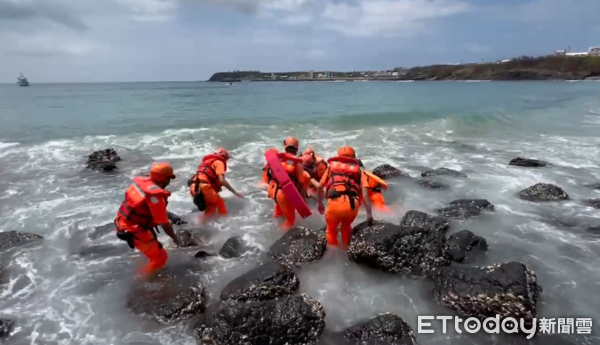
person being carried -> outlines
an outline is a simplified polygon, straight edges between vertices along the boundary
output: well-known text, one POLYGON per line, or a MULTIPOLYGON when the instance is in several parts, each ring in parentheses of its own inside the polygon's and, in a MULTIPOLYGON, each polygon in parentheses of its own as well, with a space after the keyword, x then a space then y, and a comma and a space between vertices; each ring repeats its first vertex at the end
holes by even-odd
MULTIPOLYGON (((369 198, 374 208, 385 213, 390 211, 389 207, 385 203, 385 199, 381 191, 387 190, 388 186, 386 182, 371 172, 364 169, 364 166, 361 160, 357 160, 359 161, 359 166, 362 170, 365 176, 365 180, 367 185, 368 193, 369 198)), ((364 203, 364 198, 361 192, 360 198, 362 203, 364 203)))
POLYGON ((303 167, 305 171, 311 178, 306 180, 305 187, 307 193, 306 197, 310 197, 314 196, 318 194, 318 188, 315 187, 316 182, 320 181, 327 167, 327 163, 325 161, 320 155, 316 154, 311 148, 305 150, 302 154, 303 167), (316 180, 313 183, 310 179, 316 180))
POLYGON ((325 216, 327 226, 326 233, 328 244, 338 246, 338 226, 340 226, 342 238, 342 248, 346 250, 349 245, 352 231, 352 224, 357 217, 360 205, 360 195, 362 192, 366 210, 368 223, 373 225, 373 219, 370 200, 368 196, 367 182, 365 176, 359 166, 354 149, 348 146, 344 146, 338 150, 336 157, 333 157, 328 160, 328 168, 321 179, 321 183, 325 188, 325 195, 328 200, 325 216))
POLYGON ((158 241, 156 231, 159 230, 155 227, 160 226, 178 247, 180 243, 175 234, 167 214, 167 206, 170 193, 165 190, 171 180, 176 178, 172 166, 167 163, 156 163, 151 167, 149 177, 133 177, 133 183, 125 190, 125 196, 114 221, 118 238, 127 242, 131 249, 137 249, 149 259, 149 263, 138 271, 138 277, 145 277, 161 270, 166 264, 168 257, 167 253, 162 244, 158 241))
MULTIPOLYGON (((313 179, 303 170, 301 158, 297 156, 299 144, 298 140, 292 137, 288 137, 283 141, 285 152, 278 154, 282 167, 287 173, 290 179, 302 197, 306 195, 305 185, 307 180, 321 192, 322 189, 319 183, 313 179)), ((286 220, 281 226, 283 230, 288 230, 294 226, 296 218, 296 210, 293 204, 289 201, 278 182, 273 176, 269 164, 266 164, 264 169, 268 185, 268 197, 275 202, 273 217, 278 218, 284 216, 286 220)))
POLYGON ((204 222, 209 217, 218 212, 218 216, 226 216, 228 213, 224 199, 219 194, 224 186, 240 199, 245 196, 241 193, 237 192, 225 178, 227 167, 227 162, 230 157, 227 150, 220 148, 213 153, 203 157, 201 164, 198 166, 197 171, 188 182, 189 191, 194 203, 198 208, 204 214, 201 221, 204 222))

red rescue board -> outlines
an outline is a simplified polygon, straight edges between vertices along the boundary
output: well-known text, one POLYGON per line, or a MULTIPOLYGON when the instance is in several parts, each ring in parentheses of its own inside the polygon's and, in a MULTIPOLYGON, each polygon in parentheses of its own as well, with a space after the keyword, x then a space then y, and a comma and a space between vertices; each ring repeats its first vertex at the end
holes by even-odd
POLYGON ((266 160, 270 167, 274 178, 276 179, 285 195, 303 219, 312 215, 311 211, 304 199, 294 185, 285 170, 281 165, 281 161, 278 155, 278 151, 275 149, 271 149, 265 153, 266 160))

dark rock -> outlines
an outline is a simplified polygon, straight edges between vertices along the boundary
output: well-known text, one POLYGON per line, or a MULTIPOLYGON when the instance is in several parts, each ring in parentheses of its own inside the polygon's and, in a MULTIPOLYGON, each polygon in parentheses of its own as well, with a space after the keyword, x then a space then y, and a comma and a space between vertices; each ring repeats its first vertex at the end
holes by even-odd
POLYGON ((421 174, 422 177, 439 176, 463 177, 468 177, 465 173, 451 169, 445 168, 442 167, 437 169, 429 170, 426 171, 421 174))
POLYGON ((200 237, 188 230, 187 230, 182 229, 177 231, 177 233, 176 233, 181 245, 180 247, 182 248, 195 247, 199 246, 203 244, 203 240, 200 237))
POLYGON ((92 240, 96 240, 102 237, 112 233, 114 234, 116 230, 114 222, 113 222, 97 227, 93 230, 88 233, 88 238, 92 240))
POLYGON ((265 300, 293 294, 298 290, 300 282, 298 278, 292 269, 286 266, 276 262, 268 262, 231 281, 221 292, 220 297, 221 301, 232 300, 244 301, 249 300, 265 300))
POLYGON ((190 272, 177 274, 164 271, 153 278, 146 281, 137 281, 129 294, 127 306, 134 313, 138 315, 152 318, 164 323, 188 319, 202 313, 206 309, 205 300, 205 289, 197 276, 190 272))
POLYGON ((463 219, 468 218, 479 215, 483 210, 493 211, 494 207, 488 200, 484 199, 458 199, 460 200, 455 200, 450 203, 451 206, 444 208, 436 210, 441 215, 444 217, 458 219, 463 219))
POLYGON ((272 300, 254 301, 246 303, 233 302, 227 304, 217 311, 203 316, 194 326, 194 334, 203 344, 212 345, 249 345, 253 344, 286 345, 312 345, 316 344, 325 326, 325 312, 323 306, 316 300, 305 294, 287 296, 272 300))
POLYGON ((440 231, 433 231, 427 228, 407 227, 383 221, 376 221, 374 225, 370 226, 365 222, 361 223, 354 227, 351 242, 347 252, 348 256, 351 261, 388 272, 397 273, 406 273, 414 275, 420 275, 438 267, 450 264, 451 256, 444 234, 440 231))
POLYGON ((242 238, 238 237, 231 237, 224 243, 223 247, 219 250, 219 255, 224 258, 239 258, 246 250, 245 244, 242 238))
POLYGON ((348 328, 341 332, 349 344, 357 344, 405 345, 417 345, 416 337, 411 327, 400 316, 391 313, 387 313, 374 318, 365 322, 356 324, 348 328))
POLYGON ((210 253, 203 250, 197 251, 194 255, 195 258, 206 258, 211 256, 215 256, 215 254, 210 253))
POLYGON ((442 217, 430 215, 423 212, 418 211, 414 210, 410 210, 405 214, 400 223, 400 226, 409 228, 411 227, 428 229, 434 231, 444 233, 448 230, 450 226, 448 221, 442 217))
POLYGON ((584 205, 586 205, 595 208, 600 209, 600 199, 587 199, 582 201, 584 205))
POLYGON ((175 214, 171 212, 167 211, 167 215, 169 219, 173 225, 180 225, 187 224, 187 223, 182 217, 175 214))
POLYGON ((121 255, 127 253, 131 249, 123 242, 121 243, 124 245, 117 245, 107 244, 95 245, 82 248, 75 251, 70 255, 91 259, 103 258, 121 255))
POLYGON ((467 230, 463 230, 449 236, 447 240, 454 261, 459 262, 463 262, 468 252, 469 252, 473 249, 478 249, 482 251, 487 251, 488 247, 487 242, 483 237, 475 235, 471 231, 467 230))
POLYGON ((512 159, 509 163, 509 165, 515 166, 528 167, 544 167, 548 165, 548 162, 540 160, 526 158, 519 157, 512 159))
POLYGON ((387 164, 382 164, 384 165, 377 166, 372 172, 374 175, 384 180, 397 177, 404 177, 409 176, 405 174, 400 170, 392 166, 387 164))
POLYGON ((11 333, 14 327, 14 322, 13 320, 5 319, 0 319, 0 339, 10 336, 8 335, 11 333))
POLYGON ((95 151, 87 157, 87 168, 98 171, 111 171, 117 169, 116 162, 120 161, 121 159, 115 150, 111 148, 105 150, 95 151))
POLYGON ((0 232, 0 250, 4 250, 27 243, 35 241, 43 240, 42 236, 35 234, 23 232, 18 232, 13 230, 11 231, 0 232))
POLYGON ((437 181, 428 180, 422 179, 418 179, 413 182, 423 187, 430 189, 447 189, 451 187, 447 185, 437 181))
POLYGON ((534 272, 522 263, 516 262, 500 263, 485 267, 452 266, 439 268, 431 276, 434 282, 434 295, 439 304, 454 310, 461 316, 468 317, 475 317, 481 320, 499 315, 501 320, 508 317, 512 317, 518 320, 522 319, 530 327, 533 320, 537 315, 536 304, 542 288, 537 284, 537 278, 534 272))
POLYGON ((519 192, 518 195, 521 199, 536 202, 553 201, 568 200, 570 197, 562 188, 552 184, 542 183, 537 183, 519 192))
POLYGON ((324 232, 316 231, 303 227, 294 227, 288 231, 277 241, 271 246, 269 252, 272 260, 285 264, 293 264, 304 263, 314 261, 319 259, 323 256, 327 246, 327 240, 324 232))
POLYGON ((600 183, 590 183, 592 184, 588 184, 584 185, 585 187, 597 190, 600 190, 600 183))

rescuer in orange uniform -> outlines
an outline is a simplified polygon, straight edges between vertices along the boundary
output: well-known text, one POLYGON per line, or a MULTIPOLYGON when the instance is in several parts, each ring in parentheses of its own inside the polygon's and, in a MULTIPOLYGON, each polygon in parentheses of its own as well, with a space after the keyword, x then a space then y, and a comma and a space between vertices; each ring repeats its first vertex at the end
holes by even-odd
POLYGON ((198 167, 196 174, 188 181, 189 190, 195 204, 199 210, 205 212, 202 219, 205 220, 207 216, 213 215, 218 211, 219 216, 224 216, 228 214, 224 199, 218 193, 225 187, 238 197, 243 198, 243 194, 236 191, 225 178, 227 167, 227 162, 230 157, 228 151, 221 148, 203 158, 201 163, 198 167))
POLYGON ((178 247, 180 243, 167 216, 167 205, 170 192, 165 190, 171 180, 176 178, 172 166, 167 163, 156 163, 150 168, 150 177, 133 177, 133 184, 128 187, 125 193, 125 197, 118 211, 115 222, 118 237, 127 242, 131 249, 136 248, 149 259, 149 263, 138 272, 138 276, 145 276, 156 272, 163 268, 166 263, 168 256, 166 251, 158 240, 156 234, 157 226, 161 226, 165 232, 174 242, 178 247))
POLYGON ((355 150, 348 146, 344 146, 338 150, 337 156, 331 158, 327 161, 329 166, 321 180, 321 184, 325 189, 325 195, 328 200, 326 212, 325 216, 327 225, 326 231, 328 243, 337 246, 338 226, 340 226, 342 236, 343 248, 345 249, 349 246, 352 229, 352 224, 357 217, 360 205, 360 194, 362 193, 364 200, 367 216, 367 220, 369 224, 373 224, 373 220, 370 199, 368 195, 367 183, 366 178, 359 166, 359 161, 356 159, 355 150))
MULTIPOLYGON (((366 179, 367 187, 370 201, 373 207, 378 210, 384 212, 390 212, 390 208, 385 204, 385 199, 382 192, 388 189, 387 183, 383 180, 369 171, 365 170, 362 161, 358 160, 361 168, 366 179)), ((360 196, 361 203, 364 203, 362 192, 360 196)))

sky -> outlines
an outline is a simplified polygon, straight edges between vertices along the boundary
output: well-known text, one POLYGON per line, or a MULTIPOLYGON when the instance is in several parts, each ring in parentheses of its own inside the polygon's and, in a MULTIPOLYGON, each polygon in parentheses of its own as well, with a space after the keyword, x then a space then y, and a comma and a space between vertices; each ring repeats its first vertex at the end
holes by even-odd
POLYGON ((0 0, 0 82, 14 82, 21 71, 32 82, 191 81, 206 80, 216 71, 251 70, 274 72, 309 70, 351 71, 360 70, 382 70, 440 63, 454 63, 496 60, 525 55, 542 55, 570 47, 572 51, 586 51, 591 46, 600 46, 600 0, 243 0, 0 0))

